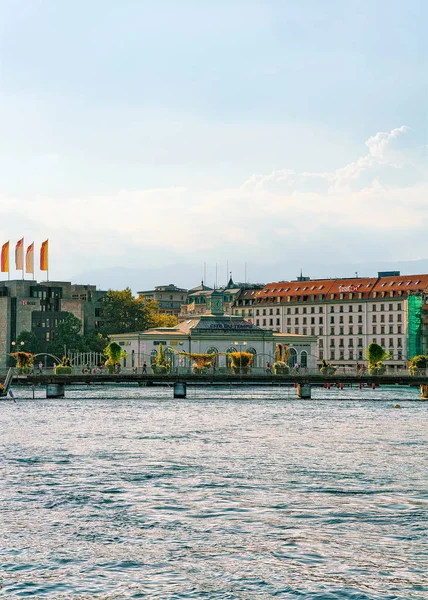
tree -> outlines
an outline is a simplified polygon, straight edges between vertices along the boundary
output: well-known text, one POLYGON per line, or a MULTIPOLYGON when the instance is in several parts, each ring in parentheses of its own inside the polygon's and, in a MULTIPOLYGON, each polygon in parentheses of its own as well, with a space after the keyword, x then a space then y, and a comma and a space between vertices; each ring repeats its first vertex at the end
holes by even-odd
POLYGON ((34 355, 43 352, 43 347, 41 342, 34 332, 25 330, 21 332, 17 338, 16 343, 16 347, 20 347, 21 349, 34 355), (25 344, 21 344, 22 341, 25 344))
POLYGON ((56 327, 54 338, 49 347, 49 352, 57 356, 63 356, 65 348, 67 352, 80 352, 84 350, 84 342, 82 334, 81 336, 82 323, 76 316, 71 313, 68 313, 64 320, 56 327))
POLYGON ((103 334, 108 335, 120 333, 127 333, 139 331, 143 331, 152 327, 168 326, 172 326, 176 324, 177 320, 174 316, 164 314, 159 312, 158 304, 154 301, 150 299, 146 299, 142 296, 135 298, 130 288, 125 288, 123 291, 117 291, 109 290, 106 298, 102 306, 102 319, 104 323, 102 330, 103 334))
POLYGON ((104 337, 102 333, 98 331, 92 331, 83 336, 83 342, 85 349, 85 351, 89 352, 104 353, 106 347, 108 343, 108 338, 104 337))

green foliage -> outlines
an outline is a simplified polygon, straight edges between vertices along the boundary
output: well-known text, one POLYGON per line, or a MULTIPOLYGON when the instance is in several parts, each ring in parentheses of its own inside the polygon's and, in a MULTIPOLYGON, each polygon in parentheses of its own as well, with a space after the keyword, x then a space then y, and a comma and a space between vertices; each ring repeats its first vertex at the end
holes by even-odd
POLYGON ((228 354, 229 359, 230 358, 232 370, 235 375, 240 372, 245 374, 249 372, 249 369, 253 361, 253 354, 248 352, 241 352, 232 352, 228 354))
POLYGON ((105 365, 110 374, 116 373, 120 373, 120 364, 121 360, 127 356, 127 354, 118 343, 114 342, 110 342, 105 349, 105 355, 107 358, 105 365))
POLYGON ((83 336, 83 343, 85 347, 85 352, 91 352, 104 353, 106 347, 108 343, 108 339, 100 332, 94 330, 83 336))
POLYGON ((289 366, 286 362, 282 361, 276 361, 273 365, 274 374, 277 375, 282 375, 289 374, 290 370, 289 366))
POLYGON ((418 371, 419 370, 426 370, 428 367, 428 357, 423 355, 418 355, 414 357, 409 361, 409 371, 411 375, 415 375, 418 371))
POLYGON ((170 365, 166 356, 163 345, 160 343, 156 357, 154 361, 151 366, 153 373, 158 374, 165 374, 169 373, 170 369, 170 365))
POLYGON ((71 375, 72 373, 72 367, 70 366, 57 365, 54 369, 54 374, 59 375, 71 375))
POLYGON ((212 364, 216 362, 217 358, 217 353, 210 354, 206 353, 195 353, 179 352, 180 356, 188 357, 194 361, 194 364, 192 366, 192 371, 196 374, 202 373, 206 371, 212 364))
POLYGON ((68 353, 81 352, 85 350, 85 345, 81 334, 82 324, 80 320, 76 316, 71 313, 68 313, 63 321, 57 325, 55 332, 54 339, 49 345, 48 351, 57 356, 61 356, 64 352, 65 347, 68 353))
POLYGON ((22 347, 25 351, 30 353, 34 355, 43 352, 43 346, 41 342, 34 332, 30 331, 22 331, 17 338, 16 343, 16 347, 22 347), (22 341, 25 344, 21 344, 22 341))
POLYGON ((383 375, 386 370, 385 364, 384 366, 383 361, 391 357, 390 353, 386 352, 379 344, 372 343, 367 347, 366 352, 366 356, 368 363, 368 370, 369 374, 374 376, 379 375, 383 375))
POLYGON ((371 343, 366 350, 366 356, 368 363, 373 365, 383 361, 390 358, 390 354, 384 350, 381 346, 375 343, 371 343))

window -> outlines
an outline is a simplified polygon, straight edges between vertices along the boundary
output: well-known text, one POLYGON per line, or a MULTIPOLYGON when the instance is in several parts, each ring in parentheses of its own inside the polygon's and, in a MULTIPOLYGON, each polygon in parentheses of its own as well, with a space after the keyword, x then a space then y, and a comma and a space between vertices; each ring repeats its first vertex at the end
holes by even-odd
POLYGON ((394 315, 392 314, 390 314, 389 317, 389 322, 392 323, 394 319, 394 315))
POLYGON ((299 309, 297 306, 294 311, 295 314, 299 314, 299 309))
POLYGON ((380 319, 381 323, 384 323, 385 321, 385 316, 383 313, 381 316, 380 314, 380 319))
POLYGON ((381 312, 385 311, 385 305, 383 304, 381 304, 380 307, 381 312))
POLYGON ((349 307, 349 312, 353 312, 353 307, 351 304, 349 307))
POLYGON ((389 348, 394 347, 394 342, 393 338, 389 338, 389 348))
POLYGON ((299 334, 299 328, 295 328, 294 332, 295 334, 299 334))
POLYGON ((339 323, 343 324, 344 322, 344 318, 345 317, 341 316, 339 318, 339 323))
POLYGON ((269 311, 269 315, 273 315, 273 310, 272 307, 269 311))
POLYGON ((276 320, 276 325, 280 325, 280 320, 278 317, 276 320))
POLYGON ((358 340, 358 347, 363 347, 363 340, 364 339, 360 338, 358 340))
POLYGON ((372 311, 375 312, 377 309, 377 307, 375 303, 372 307, 372 311))
POLYGON ((335 340, 331 339, 330 342, 330 347, 334 347, 335 345, 335 340))
POLYGON ((291 308, 289 307, 287 307, 287 314, 291 314, 291 308))
POLYGON ((390 325, 389 328, 389 334, 393 334, 393 325, 390 325))
POLYGON ((401 325, 397 327, 397 332, 398 334, 402 334, 402 327, 401 325))
POLYGON ((263 319, 263 323, 262 321, 263 326, 266 326, 266 319, 263 319))
POLYGON ((308 313, 307 312, 307 308, 305 307, 303 307, 302 312, 304 314, 308 313))
POLYGON ((315 307, 312 306, 311 309, 311 314, 314 314, 315 312, 315 307))
POLYGON ((341 338, 340 337, 339 343, 339 347, 343 348, 344 346, 344 340, 341 338))
POLYGON ((344 327, 339 327, 339 335, 344 335, 344 327))
POLYGON ((401 323, 402 321, 402 316, 403 315, 399 314, 397 316, 397 321, 401 323))
POLYGON ((280 314, 280 310, 278 307, 276 310, 276 314, 279 315, 280 314))
POLYGON ((319 334, 320 336, 324 335, 323 332, 323 327, 320 327, 319 330, 319 334))
POLYGON ((384 348, 385 346, 385 338, 381 338, 380 343, 381 347, 384 348))
POLYGON ((266 313, 266 309, 263 309, 263 314, 265 317, 266 313))
POLYGON ((335 320, 334 321, 334 316, 331 316, 330 319, 330 324, 334 324, 335 320))
POLYGON ((376 334, 377 332, 377 330, 376 326, 373 326, 372 331, 373 334, 376 334))
POLYGON ((335 360, 335 354, 334 350, 331 350, 330 353, 330 360, 335 360))
POLYGON ((351 348, 353 348, 353 339, 350 339, 348 343, 348 347, 351 348))
POLYGON ((360 326, 358 328, 358 335, 362 335, 363 333, 363 328, 364 327, 360 326))
POLYGON ((344 312, 344 308, 342 304, 339 308, 339 312, 342 313, 344 312))
POLYGON ((318 342, 319 347, 322 348, 323 346, 323 339, 319 339, 318 342))
POLYGON ((358 323, 362 323, 363 322, 362 319, 362 315, 359 315, 358 318, 358 323))
POLYGON ((303 317, 303 325, 306 325, 307 323, 307 317, 303 317))
POLYGON ((351 325, 349 328, 349 335, 353 335, 353 328, 351 325))
POLYGON ((295 325, 298 325, 299 323, 299 318, 296 317, 295 320, 295 325))
POLYGON ((353 323, 353 319, 352 315, 350 316, 349 317, 349 323, 353 323))
POLYGON ((315 332, 315 327, 311 327, 311 336, 315 336, 316 335, 315 332))
POLYGON ((273 326, 273 319, 271 319, 273 318, 269 319, 269 325, 272 326, 273 326))
POLYGON ((363 352, 364 351, 360 350, 358 352, 358 360, 362 360, 363 358, 363 352))
POLYGON ((315 323, 315 317, 311 317, 311 325, 314 325, 315 323))
POLYGON ((385 334, 385 326, 381 326, 380 328, 380 332, 382 335, 385 334))
POLYGON ((319 317, 319 323, 320 325, 323 324, 323 317, 319 317))
POLYGON ((397 341, 397 347, 400 348, 402 347, 402 338, 398 338, 397 341))
POLYGON ((372 315, 372 322, 375 323, 376 323, 377 319, 376 315, 372 315))
POLYGON ((303 328, 303 335, 307 335, 307 328, 303 328))
POLYGON ((291 318, 288 317, 287 320, 287 325, 291 325, 291 318))
POLYGON ((320 306, 319 309, 318 313, 319 311, 319 313, 323 313, 323 307, 320 306))
POLYGON ((349 350, 349 360, 353 360, 354 355, 353 350, 349 350))
POLYGON ((362 305, 358 305, 358 312, 362 312, 363 310, 363 309, 362 305))
POLYGON ((336 328, 332 327, 330 329, 330 335, 333 335, 334 337, 335 333, 335 329, 336 328))
POLYGON ((333 313, 335 312, 333 304, 330 308, 330 312, 333 313))
POLYGON ((340 350, 339 360, 344 360, 344 350, 340 350))

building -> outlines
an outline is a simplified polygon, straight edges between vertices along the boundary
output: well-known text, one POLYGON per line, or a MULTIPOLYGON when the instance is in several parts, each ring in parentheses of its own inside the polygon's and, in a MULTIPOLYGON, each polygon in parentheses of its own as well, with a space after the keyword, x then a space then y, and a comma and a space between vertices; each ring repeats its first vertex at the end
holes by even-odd
MULTIPOLYGON (((179 317, 181 320, 196 314, 204 314, 209 310, 208 305, 211 295, 221 293, 223 301, 223 309, 226 314, 235 314, 234 307, 237 301, 241 296, 245 290, 249 289, 254 290, 259 289, 263 289, 263 284, 250 284, 234 283, 231 276, 228 283, 225 287, 214 289, 204 285, 203 280, 200 285, 188 291, 188 304, 182 307, 179 317)), ((239 316, 248 316, 243 314, 239 316)))
POLYGON ((312 280, 301 277, 295 281, 285 281, 268 284, 258 293, 254 307, 254 323, 262 328, 275 328, 278 332, 317 336, 318 340, 317 356, 319 361, 324 358, 339 365, 354 366, 357 361, 364 361, 366 347, 374 341, 390 352, 392 357, 388 364, 397 369, 405 367, 408 360, 418 354, 427 353, 428 327, 428 306, 427 301, 428 275, 402 275, 398 272, 382 272, 373 278, 361 278, 312 280))
POLYGON ((253 369, 264 370, 267 362, 273 364, 276 346, 279 343, 288 345, 292 354, 291 363, 298 362, 304 368, 315 368, 316 337, 291 334, 283 334, 259 327, 250 322, 223 314, 223 292, 217 291, 211 295, 207 308, 210 312, 200 315, 195 315, 173 327, 156 328, 141 332, 110 335, 110 339, 120 344, 128 354, 122 363, 125 368, 141 368, 145 362, 148 366, 155 359, 160 345, 164 346, 174 369, 189 368, 189 361, 179 355, 179 351, 190 353, 208 353, 218 354, 217 369, 226 368, 226 354, 235 351, 251 352, 254 356, 253 369))
POLYGON ((254 315, 254 306, 257 301, 259 291, 265 288, 263 284, 257 284, 250 287, 241 289, 232 306, 231 310, 233 316, 239 317, 253 321, 254 315))
POLYGON ((4 368, 8 363, 8 357, 18 336, 24 331, 33 331, 43 345, 54 339, 56 327, 71 313, 81 321, 84 334, 101 326, 101 304, 107 292, 98 290, 92 285, 71 284, 70 282, 39 282, 28 280, 10 280, 0 282, 0 368, 4 368))
POLYGON ((138 294, 148 300, 153 300, 157 302, 160 312, 173 315, 178 316, 182 305, 187 303, 187 295, 188 293, 186 289, 176 287, 173 283, 166 285, 156 286, 154 290, 139 291, 138 294))

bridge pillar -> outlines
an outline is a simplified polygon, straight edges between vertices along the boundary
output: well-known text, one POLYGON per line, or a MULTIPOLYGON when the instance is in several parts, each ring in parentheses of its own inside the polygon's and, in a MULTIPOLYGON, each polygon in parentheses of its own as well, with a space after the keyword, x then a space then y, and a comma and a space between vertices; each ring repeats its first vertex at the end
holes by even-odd
POLYGON ((187 384, 184 382, 175 382, 174 385, 173 390, 173 394, 174 398, 186 398, 187 394, 187 384))
POLYGON ((311 386, 306 384, 299 384, 301 383, 297 384, 297 397, 303 399, 310 399, 311 397, 311 386))
POLYGON ((427 384, 424 384, 420 385, 420 398, 423 400, 427 400, 428 398, 428 386, 427 384))
POLYGON ((46 386, 46 398, 61 398, 65 396, 65 385, 62 383, 48 383, 46 386))

